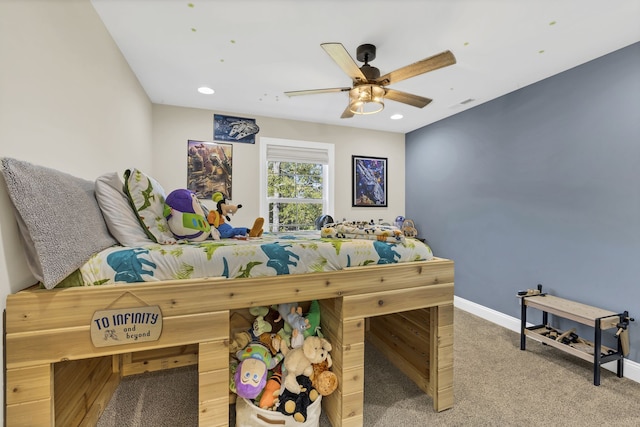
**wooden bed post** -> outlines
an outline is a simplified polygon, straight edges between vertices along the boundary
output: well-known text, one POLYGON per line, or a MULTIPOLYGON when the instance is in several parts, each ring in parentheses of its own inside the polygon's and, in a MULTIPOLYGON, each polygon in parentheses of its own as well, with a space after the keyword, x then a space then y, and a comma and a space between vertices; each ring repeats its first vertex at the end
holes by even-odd
POLYGON ((54 390, 53 364, 44 364, 23 368, 7 369, 5 374, 6 390, 6 411, 5 416, 8 421, 7 425, 18 427, 55 425, 55 417, 53 396, 54 390))
MULTIPOLYGON (((200 343, 198 355, 198 379, 199 401, 199 426, 227 426, 229 421, 229 363, 228 340, 222 341, 215 341, 200 343)), ((227 325, 219 325, 228 331, 229 327, 227 322, 227 325)))
POLYGON ((430 308, 430 332, 432 337, 437 337, 429 341, 430 351, 430 386, 432 389, 433 406, 436 411, 442 411, 453 407, 453 368, 454 364, 453 345, 454 329, 453 320, 454 312, 452 304, 448 304, 430 308))
POLYGON ((331 352, 333 363, 332 369, 338 377, 338 389, 327 397, 323 398, 323 408, 333 426, 352 427, 363 426, 364 371, 364 343, 365 321, 364 317, 360 317, 345 319, 344 306, 344 298, 335 298, 320 301, 322 315, 321 320, 321 331, 333 345, 331 352))

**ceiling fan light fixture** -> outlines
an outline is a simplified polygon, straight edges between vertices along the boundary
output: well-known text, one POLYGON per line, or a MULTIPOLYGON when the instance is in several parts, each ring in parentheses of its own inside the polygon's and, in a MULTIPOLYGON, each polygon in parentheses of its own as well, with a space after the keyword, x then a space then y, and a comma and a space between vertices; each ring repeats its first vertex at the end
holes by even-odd
POLYGON ((383 110, 384 106, 384 99, 385 91, 382 86, 371 84, 363 84, 355 87, 349 91, 349 108, 352 113, 361 115, 374 114, 383 110))

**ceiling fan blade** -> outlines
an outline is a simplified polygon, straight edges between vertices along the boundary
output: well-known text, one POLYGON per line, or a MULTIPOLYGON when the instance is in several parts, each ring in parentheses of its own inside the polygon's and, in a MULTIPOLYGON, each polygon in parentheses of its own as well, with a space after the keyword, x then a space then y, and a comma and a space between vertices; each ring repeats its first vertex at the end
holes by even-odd
POLYGON ((293 91, 283 92, 288 96, 294 96, 305 95, 316 94, 327 93, 344 92, 352 89, 349 87, 343 87, 339 88, 333 88, 319 89, 307 90, 293 91))
POLYGON ((391 72, 377 79, 376 82, 382 85, 387 85, 401 81, 418 75, 457 63, 455 57, 449 50, 443 52, 391 72))
POLYGON ((386 88, 385 98, 398 102, 404 103, 415 107, 422 108, 429 104, 433 100, 431 99, 412 94, 392 89, 386 88))
POLYGON ((350 109, 350 106, 348 105, 346 109, 344 111, 341 116, 341 118, 351 118, 355 115, 354 114, 350 109))
POLYGON ((355 82, 365 82, 368 80, 356 63, 341 43, 322 43, 321 46, 331 57, 344 72, 355 82))

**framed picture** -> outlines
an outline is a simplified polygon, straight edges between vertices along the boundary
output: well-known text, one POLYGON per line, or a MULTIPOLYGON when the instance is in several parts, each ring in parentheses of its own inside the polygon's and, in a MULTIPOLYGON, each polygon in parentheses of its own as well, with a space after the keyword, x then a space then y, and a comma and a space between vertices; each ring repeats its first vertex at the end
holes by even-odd
POLYGON ((259 131, 259 127, 254 119, 214 114, 214 140, 219 141, 224 141, 239 142, 253 144, 255 143, 255 136, 259 131))
POLYGON ((357 207, 387 207, 388 175, 388 169, 387 158, 360 156, 352 155, 352 206, 357 207))
POLYGON ((232 199, 232 144, 188 140, 187 165, 187 188, 192 191, 201 199, 211 199, 214 192, 220 192, 228 199, 232 199))

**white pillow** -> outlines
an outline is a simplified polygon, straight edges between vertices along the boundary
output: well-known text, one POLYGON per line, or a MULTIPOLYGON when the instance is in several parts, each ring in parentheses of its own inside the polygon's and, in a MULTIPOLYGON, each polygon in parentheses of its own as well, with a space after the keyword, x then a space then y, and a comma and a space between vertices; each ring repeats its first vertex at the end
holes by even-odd
POLYGON ((101 176, 96 179, 95 186, 96 198, 105 219, 105 221, 110 232, 118 241, 121 245, 130 247, 143 246, 149 244, 154 243, 147 235, 141 225, 123 189, 124 184, 116 172, 111 172, 101 176))

